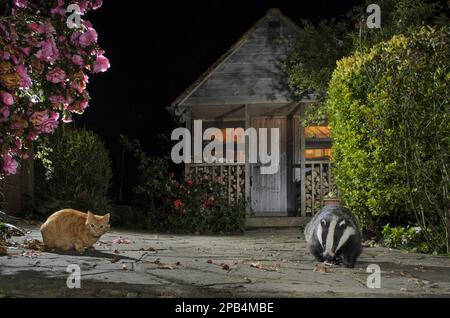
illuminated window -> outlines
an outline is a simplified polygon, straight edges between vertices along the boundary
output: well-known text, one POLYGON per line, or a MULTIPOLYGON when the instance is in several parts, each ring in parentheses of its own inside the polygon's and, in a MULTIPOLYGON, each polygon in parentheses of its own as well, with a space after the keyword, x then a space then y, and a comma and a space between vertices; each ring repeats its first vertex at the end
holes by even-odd
POLYGON ((305 128, 305 156, 306 160, 330 160, 332 157, 331 149, 332 143, 330 126, 326 125, 321 126, 310 126, 305 128))
MULTIPOLYGON (((203 132, 207 129, 212 127, 220 129, 222 133, 222 136, 219 136, 219 141, 223 142, 224 147, 223 152, 223 158, 212 158, 212 161, 215 161, 217 163, 232 163, 227 161, 227 157, 226 150, 229 143, 233 143, 234 151, 234 160, 231 162, 245 162, 245 139, 243 135, 238 134, 234 136, 234 140, 227 140, 226 128, 230 128, 235 129, 240 128, 244 129, 245 123, 243 122, 211 122, 203 124, 203 132)), ((203 141, 203 147, 210 143, 210 141, 203 141)), ((215 139, 213 136, 213 140, 215 139)))

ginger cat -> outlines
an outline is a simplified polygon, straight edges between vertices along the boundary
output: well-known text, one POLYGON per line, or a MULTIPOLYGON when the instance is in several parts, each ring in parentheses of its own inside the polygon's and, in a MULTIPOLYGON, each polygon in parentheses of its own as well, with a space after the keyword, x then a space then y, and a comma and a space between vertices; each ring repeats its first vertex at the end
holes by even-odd
POLYGON ((99 239, 110 227, 109 223, 110 217, 110 213, 103 216, 96 215, 90 212, 85 213, 71 209, 64 209, 52 214, 40 228, 45 247, 48 249, 61 249, 65 251, 72 249, 72 248, 81 253, 95 244, 99 239))

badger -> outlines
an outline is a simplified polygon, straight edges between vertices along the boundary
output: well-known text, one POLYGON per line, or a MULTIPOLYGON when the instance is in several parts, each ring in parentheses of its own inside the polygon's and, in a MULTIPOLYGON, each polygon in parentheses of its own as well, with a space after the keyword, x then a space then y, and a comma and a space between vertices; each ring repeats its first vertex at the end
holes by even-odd
POLYGON ((362 251, 361 238, 361 233, 356 218, 346 209, 339 206, 325 206, 312 219, 307 225, 304 232, 307 243, 310 253, 314 256, 317 261, 322 262, 326 261, 332 263, 339 263, 342 261, 345 267, 353 268, 356 260, 362 251))

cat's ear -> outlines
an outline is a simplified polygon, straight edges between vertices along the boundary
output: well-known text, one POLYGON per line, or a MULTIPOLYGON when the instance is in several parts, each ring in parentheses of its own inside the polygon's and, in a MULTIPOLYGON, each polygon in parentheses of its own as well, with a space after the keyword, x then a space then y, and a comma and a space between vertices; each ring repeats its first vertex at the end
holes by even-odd
POLYGON ((94 214, 92 212, 88 211, 87 212, 87 220, 89 221, 93 221, 94 217, 94 214))
POLYGON ((110 219, 110 214, 109 213, 103 216, 103 220, 108 223, 109 223, 110 219))

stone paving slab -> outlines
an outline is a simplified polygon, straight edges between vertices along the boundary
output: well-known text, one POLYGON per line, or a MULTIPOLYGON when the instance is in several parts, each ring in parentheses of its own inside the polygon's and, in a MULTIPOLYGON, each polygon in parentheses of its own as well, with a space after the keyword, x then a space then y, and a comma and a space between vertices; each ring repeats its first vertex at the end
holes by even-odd
MULTIPOLYGON (((40 253, 29 258, 23 248, 9 248, 8 256, 0 257, 0 297, 238 297, 450 297, 450 258, 446 256, 431 256, 381 248, 365 248, 355 267, 351 269, 336 266, 329 268, 326 273, 314 272, 315 261, 306 251, 306 244, 299 229, 292 228, 276 229, 248 230, 244 236, 201 236, 154 234, 136 231, 113 230, 102 237, 94 249, 81 256, 75 253, 40 253), (371 264, 378 264, 381 269, 381 289, 369 289, 366 285, 368 274, 365 269, 371 264), (68 274, 66 270, 69 264, 78 264, 81 269, 81 289, 69 289, 66 285, 68 274), (129 240, 130 244, 117 244, 112 241, 119 237, 129 240)), ((27 238, 42 239, 36 228, 29 228, 28 236, 13 239, 21 243, 27 238)))

